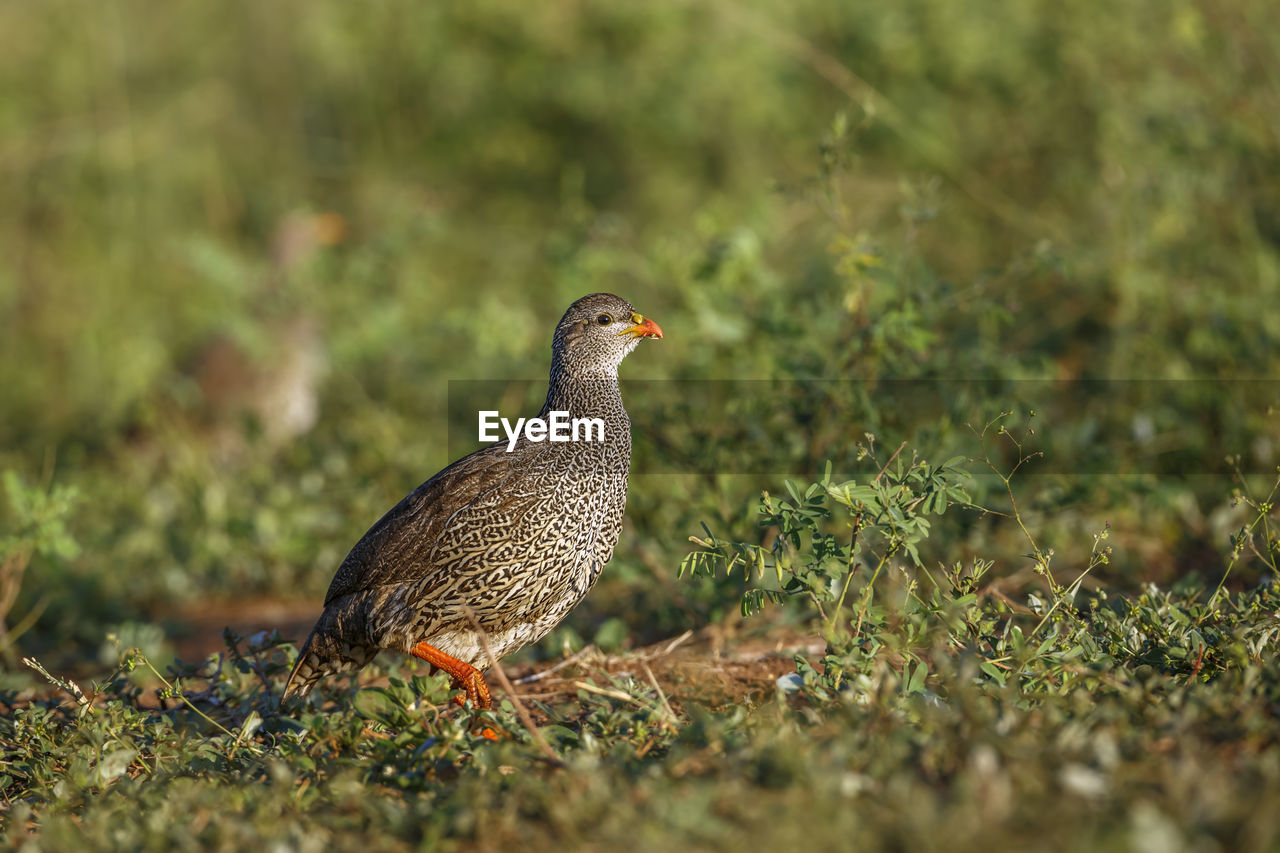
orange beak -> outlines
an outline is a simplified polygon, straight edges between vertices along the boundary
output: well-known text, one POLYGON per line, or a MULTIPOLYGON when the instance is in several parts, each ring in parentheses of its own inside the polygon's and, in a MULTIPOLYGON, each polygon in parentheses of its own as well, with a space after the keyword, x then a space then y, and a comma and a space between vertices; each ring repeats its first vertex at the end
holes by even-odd
POLYGON ((653 321, 644 317, 637 313, 633 313, 630 318, 635 325, 621 331, 619 334, 629 334, 636 338, 646 337, 663 338, 663 333, 659 326, 653 321))

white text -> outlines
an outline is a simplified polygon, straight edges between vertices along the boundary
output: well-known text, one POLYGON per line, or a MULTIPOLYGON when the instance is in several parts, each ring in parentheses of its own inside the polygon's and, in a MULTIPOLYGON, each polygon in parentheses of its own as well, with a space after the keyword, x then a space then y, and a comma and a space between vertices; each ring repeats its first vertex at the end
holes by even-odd
POLYGON ((480 442, 491 442, 501 440, 496 431, 500 424, 507 438, 507 453, 513 450, 522 431, 527 441, 533 442, 604 441, 604 421, 600 418, 571 418, 567 411, 553 410, 546 419, 536 417, 527 419, 518 418, 513 425, 507 418, 500 417, 497 410, 483 410, 478 413, 478 433, 480 442))

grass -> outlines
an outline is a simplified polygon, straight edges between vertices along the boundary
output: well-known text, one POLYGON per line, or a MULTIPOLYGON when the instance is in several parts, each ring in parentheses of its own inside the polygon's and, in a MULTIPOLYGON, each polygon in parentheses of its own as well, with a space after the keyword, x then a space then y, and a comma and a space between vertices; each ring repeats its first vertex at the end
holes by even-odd
POLYGON ((50 849, 731 847, 760 846, 1091 849, 1276 848, 1277 467, 1280 463, 1280 222, 1277 33, 1264 0, 1115 4, 1033 2, 1000 10, 969 0, 643 4, 375 3, 95 3, 0 5, 0 122, 0 540, 0 786, 6 842, 50 849), (282 710, 279 682, 345 551, 390 504, 472 444, 476 408, 528 414, 541 395, 550 326, 573 299, 600 288, 623 294, 667 333, 622 368, 635 448, 626 524, 617 554, 590 597, 544 642, 503 663, 515 689, 489 714, 450 705, 445 685, 392 658, 282 710))
MULTIPOLYGON (((499 666, 499 700, 490 712, 450 703, 446 680, 375 665, 347 687, 339 679, 296 707, 281 708, 279 697, 295 649, 278 635, 227 636, 227 650, 199 664, 175 664, 166 677, 139 650, 125 650, 117 670, 86 691, 28 659, 58 690, 4 696, 6 832, 12 844, 33 830, 45 845, 216 848, 273 842, 300 849, 360 843, 378 850, 444 842, 482 849, 612 845, 736 847, 751 840, 787 844, 801 815, 821 817, 806 832, 814 846, 929 847, 944 837, 956 849, 1003 846, 1061 849, 1217 844, 1266 850, 1280 840, 1280 822, 1268 805, 1280 792, 1276 637, 1280 632, 1280 591, 1271 582, 1242 593, 1213 593, 1195 584, 1125 596, 1083 583, 1110 552, 1105 529, 1095 537, 1094 557, 1070 583, 1054 582, 1049 549, 1031 554, 1044 586, 1019 603, 1000 592, 985 560, 932 572, 921 564, 885 572, 886 555, 908 553, 925 515, 966 510, 967 499, 948 508, 931 496, 959 493, 963 459, 935 469, 901 462, 901 449, 869 481, 788 486, 789 498, 762 497, 763 523, 781 532, 766 556, 752 545, 697 538, 688 565, 694 573, 746 565, 745 578, 777 594, 744 597, 744 612, 759 612, 762 600, 796 603, 808 613, 775 648, 816 643, 822 657, 752 653, 742 640, 718 647, 707 633, 612 657, 588 648, 553 665, 527 665, 518 689, 499 666), (827 531, 844 527, 863 556, 853 561, 827 531), (141 668, 158 689, 144 689, 129 676, 141 668)), ((1274 553, 1275 539, 1254 540, 1259 553, 1274 553)))

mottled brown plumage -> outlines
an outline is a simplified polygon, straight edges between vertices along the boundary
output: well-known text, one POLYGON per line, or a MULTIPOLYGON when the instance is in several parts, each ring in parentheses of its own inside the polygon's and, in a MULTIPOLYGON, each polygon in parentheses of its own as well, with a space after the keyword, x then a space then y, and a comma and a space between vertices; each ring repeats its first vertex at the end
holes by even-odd
POLYGON ((353 548, 339 568, 326 595, 324 611, 300 652, 284 695, 305 695, 321 677, 364 667, 381 648, 411 653, 448 672, 477 704, 488 706, 488 692, 478 672, 489 665, 474 625, 481 627, 496 658, 543 637, 585 596, 612 555, 620 532, 630 463, 629 421, 618 388, 617 367, 642 337, 662 337, 660 329, 616 295, 594 293, 572 304, 555 330, 548 395, 539 417, 561 410, 576 418, 601 418, 604 423, 604 441, 531 442, 522 435, 509 453, 505 439, 458 460, 422 484, 380 519, 353 548))

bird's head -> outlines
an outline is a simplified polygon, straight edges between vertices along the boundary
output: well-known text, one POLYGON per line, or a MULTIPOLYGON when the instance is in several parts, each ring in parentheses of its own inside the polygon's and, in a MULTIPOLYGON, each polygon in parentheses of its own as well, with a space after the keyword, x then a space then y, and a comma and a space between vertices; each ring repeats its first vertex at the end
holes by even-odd
POLYGON ((594 293, 579 299, 569 307, 557 327, 553 343, 553 361, 573 374, 583 376, 614 373, 623 358, 633 350, 644 337, 663 338, 663 333, 657 324, 641 315, 624 299, 609 293, 594 293))

